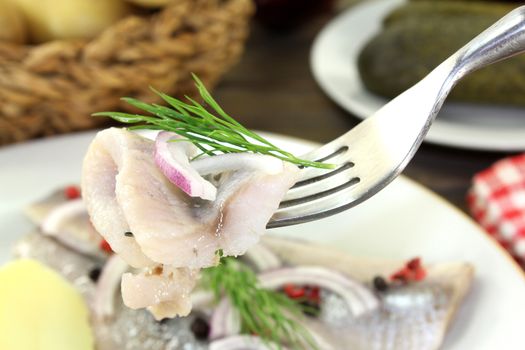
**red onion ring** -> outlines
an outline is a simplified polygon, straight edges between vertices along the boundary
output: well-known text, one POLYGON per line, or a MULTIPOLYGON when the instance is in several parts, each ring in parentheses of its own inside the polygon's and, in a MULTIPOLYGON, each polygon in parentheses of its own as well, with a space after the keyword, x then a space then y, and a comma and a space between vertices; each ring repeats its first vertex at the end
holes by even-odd
POLYGON ((42 222, 41 226, 42 232, 48 235, 56 235, 60 233, 63 225, 65 222, 73 217, 86 213, 87 211, 82 199, 78 198, 78 199, 69 200, 59 205, 55 208, 46 216, 42 222))
POLYGON ((195 146, 189 142, 173 142, 173 140, 183 140, 182 137, 172 132, 162 131, 157 136, 155 142, 155 152, 154 157, 156 165, 169 180, 187 194, 193 197, 200 197, 207 200, 215 200, 217 188, 211 183, 202 177, 204 175, 214 174, 241 169, 244 170, 258 170, 270 174, 277 174, 283 171, 283 163, 280 159, 267 155, 248 153, 237 153, 223 154, 215 156, 200 158, 190 163, 189 158, 197 154, 197 150, 195 146))
POLYGON ((114 303, 115 295, 119 289, 122 275, 129 269, 128 264, 117 255, 113 254, 108 260, 104 266, 97 282, 94 298, 94 304, 93 306, 96 317, 101 318, 111 317, 114 313, 114 303))
POLYGON ((54 238, 65 246, 83 254, 99 258, 105 259, 105 254, 102 253, 98 247, 100 242, 102 239, 97 232, 93 229, 92 237, 84 239, 73 235, 68 232, 64 232, 64 225, 69 220, 82 215, 87 215, 87 209, 81 198, 69 200, 59 205, 50 212, 43 220, 40 227, 43 234, 50 236, 54 238))
POLYGON ((375 309, 379 306, 379 300, 372 292, 360 283, 343 275, 338 272, 321 267, 304 266, 298 267, 291 267, 260 273, 258 277, 262 287, 270 289, 278 289, 289 283, 303 285, 315 285, 337 294, 345 300, 349 308, 355 317, 359 316, 375 309))
POLYGON ((168 179, 172 183, 178 187, 187 194, 192 197, 200 197, 206 200, 215 200, 217 189, 209 182, 200 176, 196 170, 190 165, 189 158, 195 154, 195 146, 189 142, 172 142, 170 141, 184 139, 175 133, 163 131, 156 136, 155 145, 154 159, 157 166, 168 179))
POLYGON ((232 336, 240 333, 241 327, 240 316, 237 310, 233 308, 228 298, 223 298, 219 303, 213 313, 211 317, 210 324, 210 331, 209 338, 213 340, 216 339, 232 336))

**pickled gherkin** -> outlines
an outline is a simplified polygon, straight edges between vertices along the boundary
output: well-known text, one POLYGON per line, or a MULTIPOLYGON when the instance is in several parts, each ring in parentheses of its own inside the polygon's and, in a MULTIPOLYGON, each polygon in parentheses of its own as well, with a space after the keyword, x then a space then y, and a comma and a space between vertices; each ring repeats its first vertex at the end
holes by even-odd
MULTIPOLYGON (((520 4, 513 2, 463 1, 432 1, 416 0, 408 3, 396 9, 384 19, 383 30, 364 47, 358 59, 358 66, 361 78, 366 88, 375 93, 390 98, 396 96, 419 81, 435 67, 485 29, 520 4)), ((525 105, 525 55, 520 55, 492 65, 473 73, 463 79, 452 91, 449 98, 458 101, 499 104, 525 105)))

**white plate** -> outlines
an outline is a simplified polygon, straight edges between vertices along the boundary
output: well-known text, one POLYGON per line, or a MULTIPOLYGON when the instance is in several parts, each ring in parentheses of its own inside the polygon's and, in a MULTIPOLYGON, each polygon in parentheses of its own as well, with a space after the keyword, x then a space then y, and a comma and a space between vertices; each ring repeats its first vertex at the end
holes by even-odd
MULTIPOLYGON (((280 234, 303 238, 334 245, 355 255, 405 259, 418 255, 431 262, 458 260, 471 262, 476 267, 476 276, 473 288, 462 307, 447 337, 444 349, 461 349, 492 350, 504 345, 506 350, 524 349, 523 326, 525 322, 525 279, 523 274, 506 254, 473 223, 463 214, 429 191, 413 182, 401 177, 371 199, 348 211, 317 222, 275 230, 280 234)), ((33 201, 40 198, 59 186, 78 183, 83 155, 94 133, 84 133, 53 138, 0 149, 0 264, 8 259, 9 248, 17 238, 32 229, 32 225, 23 217, 22 208, 33 201)), ((316 145, 303 141, 273 135, 275 142, 294 152, 300 153, 316 145)))
MULTIPOLYGON (((337 103, 348 111, 360 118, 365 118, 371 115, 388 101, 367 91, 361 82, 357 68, 357 58, 362 47, 381 29, 381 19, 394 8, 401 4, 406 0, 375 0, 364 2, 348 10, 329 23, 316 38, 311 53, 311 68, 315 78, 323 90, 337 103)), ((469 104, 446 103, 426 138, 429 142, 456 147, 485 150, 499 150, 510 151, 525 150, 525 109, 508 107, 485 106, 469 104)))

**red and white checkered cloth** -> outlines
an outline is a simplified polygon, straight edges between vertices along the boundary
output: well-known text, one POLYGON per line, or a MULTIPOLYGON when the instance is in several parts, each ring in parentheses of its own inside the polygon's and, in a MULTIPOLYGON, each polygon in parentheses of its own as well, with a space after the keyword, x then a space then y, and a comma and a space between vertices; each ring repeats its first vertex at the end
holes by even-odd
POLYGON ((474 176, 472 186, 467 197, 468 205, 473 217, 521 263, 525 263, 525 154, 500 160, 490 167, 474 176))

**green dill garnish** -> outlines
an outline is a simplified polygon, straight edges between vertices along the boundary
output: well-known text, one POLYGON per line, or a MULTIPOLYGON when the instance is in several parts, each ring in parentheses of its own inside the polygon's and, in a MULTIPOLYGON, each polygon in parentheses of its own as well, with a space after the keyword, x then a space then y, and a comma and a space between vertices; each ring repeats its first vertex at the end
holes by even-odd
POLYGON ((92 115, 109 117, 117 121, 128 124, 140 124, 130 127, 130 129, 142 129, 163 130, 175 132, 199 148, 201 152, 200 156, 205 154, 211 156, 223 153, 248 152, 269 155, 303 167, 313 167, 329 169, 334 168, 333 164, 312 161, 301 159, 288 152, 281 149, 257 134, 249 130, 227 114, 214 99, 197 76, 193 75, 196 86, 204 102, 211 110, 206 109, 203 105, 187 96, 188 103, 151 89, 170 106, 146 103, 133 98, 123 98, 122 100, 137 108, 150 114, 145 115, 117 112, 100 112, 92 115))
POLYGON ((300 303, 289 298, 283 293, 266 289, 260 287, 255 273, 247 266, 233 257, 222 257, 219 266, 202 270, 202 280, 204 287, 209 288, 214 294, 217 302, 224 296, 229 299, 233 308, 239 311, 241 322, 241 332, 245 334, 256 334, 264 341, 273 343, 279 350, 283 342, 295 349, 301 349, 305 348, 318 349, 318 345, 309 333, 297 320, 303 317, 303 307, 300 303))

